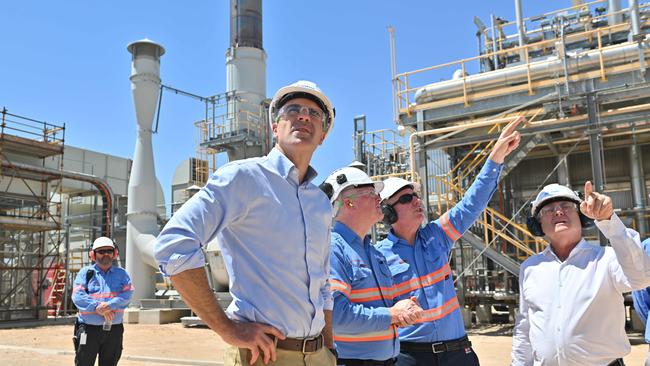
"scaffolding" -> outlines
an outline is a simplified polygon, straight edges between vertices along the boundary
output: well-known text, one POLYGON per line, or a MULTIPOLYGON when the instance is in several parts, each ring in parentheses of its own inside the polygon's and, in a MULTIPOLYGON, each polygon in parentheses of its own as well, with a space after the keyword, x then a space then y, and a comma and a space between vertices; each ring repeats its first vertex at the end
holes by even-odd
POLYGON ((64 265, 61 259, 60 247, 64 237, 62 219, 61 191, 63 176, 63 152, 65 136, 65 126, 48 123, 10 113, 4 107, 1 113, 0 136, 0 158, 2 162, 0 169, 0 321, 43 318, 46 314, 45 309, 59 306, 61 298, 57 298, 54 283, 61 280, 60 272, 64 265), (46 161, 57 166, 61 176, 41 174, 20 168, 18 163, 42 167, 46 165, 46 161))

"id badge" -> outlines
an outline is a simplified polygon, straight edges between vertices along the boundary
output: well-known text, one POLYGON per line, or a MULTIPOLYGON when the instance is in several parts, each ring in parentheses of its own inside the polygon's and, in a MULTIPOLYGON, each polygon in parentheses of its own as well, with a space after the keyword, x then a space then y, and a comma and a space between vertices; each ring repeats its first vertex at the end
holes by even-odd
POLYGON ((86 345, 87 340, 87 336, 86 332, 84 332, 80 334, 80 345, 86 345))

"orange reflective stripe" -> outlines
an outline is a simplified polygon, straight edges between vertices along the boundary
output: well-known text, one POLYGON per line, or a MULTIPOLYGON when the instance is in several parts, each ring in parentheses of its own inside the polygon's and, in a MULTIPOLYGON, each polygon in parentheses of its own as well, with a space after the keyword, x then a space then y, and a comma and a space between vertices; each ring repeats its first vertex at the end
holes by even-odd
POLYGON ((333 292, 338 291, 344 294, 345 296, 350 297, 350 285, 344 282, 337 280, 333 279, 329 279, 330 285, 330 291, 333 292))
POLYGON ((455 296, 441 306, 436 308, 425 310, 422 318, 418 320, 418 323, 428 322, 442 318, 460 307, 458 300, 456 296, 455 296))
POLYGON ((446 211, 440 218, 440 222, 443 229, 447 235, 452 241, 456 241, 457 240, 462 236, 454 227, 450 221, 448 215, 449 211, 446 211))
POLYGON ((357 334, 334 334, 333 339, 338 342, 367 342, 374 341, 391 340, 395 338, 397 334, 393 325, 389 329, 382 331, 372 332, 357 334))
POLYGON ((427 275, 412 279, 402 283, 393 286, 393 291, 391 294, 393 298, 397 296, 401 295, 425 286, 430 286, 443 280, 447 276, 452 273, 448 263, 445 263, 445 265, 439 269, 427 275))
MULTIPOLYGON (((86 315, 95 314, 100 315, 96 312, 84 312, 80 311, 79 314, 86 315)), ((111 310, 115 313, 122 313, 126 310, 122 309, 117 309, 119 310, 111 310)))
POLYGON ((104 293, 98 292, 100 293, 94 293, 89 295, 93 298, 101 298, 99 299, 106 298, 111 298, 116 296, 120 294, 122 292, 112 292, 104 293))

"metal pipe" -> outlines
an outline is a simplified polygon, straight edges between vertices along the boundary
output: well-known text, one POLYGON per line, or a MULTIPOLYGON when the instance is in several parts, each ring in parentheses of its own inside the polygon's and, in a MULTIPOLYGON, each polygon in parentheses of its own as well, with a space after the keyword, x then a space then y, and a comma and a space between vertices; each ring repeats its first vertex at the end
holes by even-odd
MULTIPOLYGON (((516 20, 518 36, 519 44, 520 48, 526 44, 525 32, 524 21, 523 23, 522 0, 515 0, 515 6, 516 20)), ((527 53, 527 49, 520 49, 520 60, 522 63, 525 59, 525 54, 527 53)))
POLYGON ((621 23, 623 21, 622 14, 619 13, 621 9, 621 1, 619 0, 608 0, 608 25, 610 26, 621 23))
MULTIPOLYGON (((534 62, 527 65, 520 65, 481 74, 470 75, 462 79, 444 81, 421 87, 415 94, 416 103, 420 104, 443 99, 463 96, 463 83, 468 93, 472 93, 484 90, 492 89, 498 86, 515 84, 528 81, 528 69, 530 69, 530 77, 532 81, 552 77, 558 73, 563 72, 563 60, 557 56, 546 60, 534 62)), ((639 47, 643 47, 643 53, 648 52, 642 41, 639 45, 635 44, 620 46, 613 46, 602 49, 602 55, 604 62, 607 67, 639 61, 639 47)), ((580 54, 580 57, 572 57, 567 60, 567 69, 569 74, 587 70, 600 68, 601 50, 591 50, 580 54)))
POLYGON ((629 0, 629 15, 631 23, 632 32, 631 37, 633 38, 629 40, 634 40, 637 36, 641 35, 640 26, 639 9, 637 0, 629 0))
MULTIPOLYGON (((399 105, 398 98, 397 94, 399 89, 398 86, 398 80, 396 77, 397 73, 396 58, 395 33, 395 29, 389 25, 387 29, 389 33, 390 51, 391 73, 392 88, 393 108, 393 119, 395 123, 399 125, 399 105)), ((362 160, 356 159, 360 161, 362 160)))
MULTIPOLYGON (((498 58, 498 53, 497 55, 498 50, 497 43, 496 22, 496 18, 494 14, 492 14, 491 17, 491 26, 492 36, 493 62, 494 64, 492 70, 496 70, 499 69, 498 58)), ((417 96, 416 94, 416 98, 417 100, 417 96)))
POLYGON ((642 238, 645 238, 648 232, 646 219, 645 218, 645 181, 644 177, 640 151, 636 143, 636 139, 634 139, 634 143, 629 147, 630 167, 631 174, 630 179, 633 198, 634 209, 637 220, 637 228, 639 233, 642 238))
POLYGON ((106 210, 103 220, 102 227, 102 235, 112 237, 113 222, 114 218, 113 213, 113 208, 114 196, 111 188, 104 180, 96 176, 88 174, 68 171, 63 171, 51 168, 35 166, 14 162, 2 161, 1 165, 3 169, 11 169, 53 177, 61 177, 72 180, 86 182, 96 187, 102 196, 102 201, 106 210))

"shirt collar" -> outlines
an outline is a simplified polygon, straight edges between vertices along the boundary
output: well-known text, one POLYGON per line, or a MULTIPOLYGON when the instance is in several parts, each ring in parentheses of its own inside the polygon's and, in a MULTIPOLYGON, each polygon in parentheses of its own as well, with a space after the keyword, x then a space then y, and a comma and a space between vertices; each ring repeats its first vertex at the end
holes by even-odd
MULTIPOLYGON (((391 229, 388 234, 387 237, 393 244, 393 245, 398 244, 409 246, 410 246, 409 243, 401 238, 394 234, 393 230, 391 229)), ((416 236, 416 242, 417 240, 417 234, 416 236)), ((419 229, 418 232, 419 234, 419 229)))
MULTIPOLYGON (((581 238, 580 242, 575 246, 567 258, 568 261, 575 253, 576 253, 580 251, 589 250, 591 250, 593 246, 585 241, 584 238, 581 238)), ((542 252, 545 256, 550 257, 559 261, 559 259, 552 249, 551 245, 549 244, 542 252)))
POLYGON ((113 271, 113 267, 115 266, 111 265, 111 266, 108 270, 104 272, 97 264, 96 261, 93 265, 93 269, 94 268, 96 272, 100 272, 109 273, 113 271))
POLYGON ((362 239, 351 229, 346 225, 338 221, 336 221, 333 227, 332 231, 338 233, 347 243, 351 245, 355 242, 358 246, 362 244, 362 239))
MULTIPOLYGON (((268 153, 267 158, 274 168, 275 167, 279 175, 288 180, 293 171, 293 176, 297 178, 297 169, 291 160, 284 155, 278 148, 274 148, 268 153)), ((305 179, 303 183, 309 183, 318 175, 316 171, 310 165, 305 176, 305 179)))

